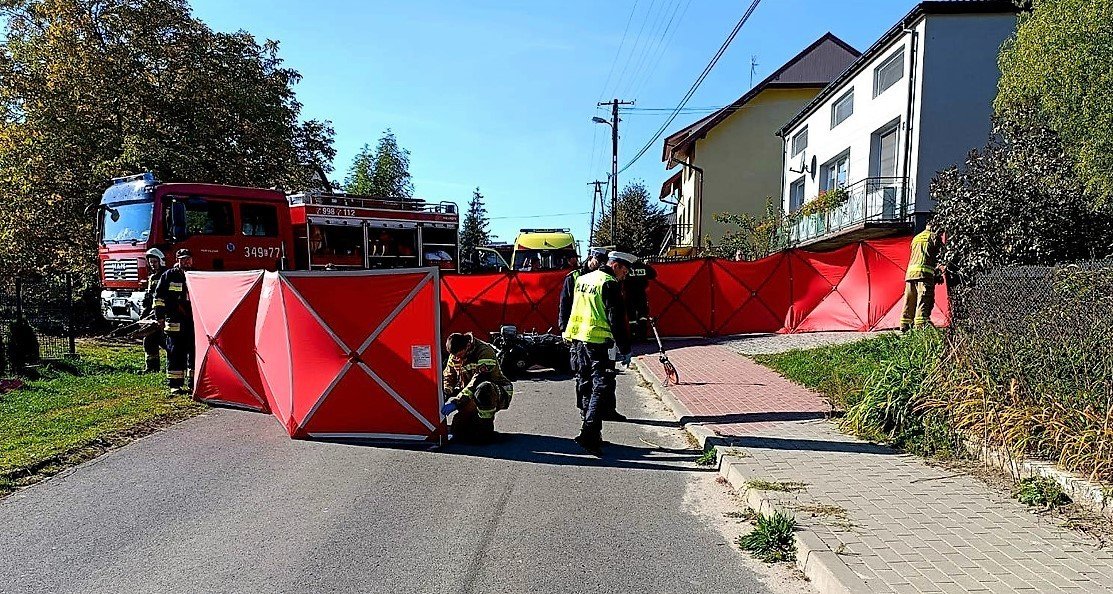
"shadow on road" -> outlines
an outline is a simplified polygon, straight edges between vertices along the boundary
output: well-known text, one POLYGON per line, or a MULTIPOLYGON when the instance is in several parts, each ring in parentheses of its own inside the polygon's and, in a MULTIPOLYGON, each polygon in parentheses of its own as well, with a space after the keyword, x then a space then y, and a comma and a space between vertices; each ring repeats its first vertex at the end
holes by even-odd
POLYGON ((711 437, 706 442, 708 446, 721 446, 773 450, 796 451, 806 450, 825 452, 860 453, 883 455, 908 455, 896 450, 885 446, 863 442, 782 438, 755 436, 728 436, 711 437))
POLYGON ((657 446, 637 447, 621 444, 609 443, 603 446, 603 458, 596 458, 585 452, 569 437, 516 433, 500 433, 498 442, 487 445, 475 445, 460 443, 451 443, 439 450, 443 454, 493 458, 522 462, 568 466, 602 467, 692 472, 709 470, 693 464, 702 453, 699 449, 673 449, 657 446))

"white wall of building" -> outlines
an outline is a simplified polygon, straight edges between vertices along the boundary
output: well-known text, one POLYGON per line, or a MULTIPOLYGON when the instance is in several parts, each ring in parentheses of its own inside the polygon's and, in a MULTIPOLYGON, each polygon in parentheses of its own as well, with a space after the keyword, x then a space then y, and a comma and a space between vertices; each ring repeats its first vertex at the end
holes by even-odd
MULTIPOLYGON (((896 124, 901 128, 898 154, 902 155, 906 145, 905 122, 908 100, 908 82, 911 54, 911 35, 906 33, 887 46, 869 65, 843 84, 810 115, 786 132, 785 139, 787 148, 784 184, 782 192, 784 209, 789 210, 789 187, 803 176, 805 180, 805 201, 814 198, 822 188, 821 170, 826 163, 849 150, 849 164, 848 179, 850 183, 875 175, 877 166, 873 153, 874 134, 896 124), (875 68, 900 49, 904 48, 904 74, 901 80, 877 96, 873 96, 875 68), (852 88, 854 89, 854 110, 851 116, 833 128, 831 126, 832 106, 852 88), (809 171, 805 173, 790 172, 801 169, 801 155, 791 156, 791 139, 806 126, 809 138, 804 161, 809 171)), ((899 159, 897 167, 903 167, 903 159, 899 159)), ((903 171, 898 170, 897 176, 904 176, 903 171)), ((922 30, 923 22, 916 29, 922 30)))
POLYGON ((849 149, 849 157, 848 184, 877 175, 877 134, 895 122, 900 126, 898 149, 897 176, 908 177, 907 193, 917 212, 930 212, 934 205, 929 196, 930 181, 938 171, 962 163, 970 150, 985 146, 991 131, 992 106, 1000 76, 997 60, 1001 45, 1015 31, 1016 17, 1012 14, 958 14, 950 15, 928 15, 912 27, 918 38, 914 57, 912 32, 904 32, 877 54, 861 70, 823 101, 811 114, 785 132, 786 159, 781 201, 786 211, 790 210, 791 185, 803 176, 805 180, 804 201, 814 198, 822 188, 823 165, 849 149), (905 69, 900 81, 873 98, 875 69, 903 46, 905 69), (832 129, 831 125, 832 106, 850 89, 854 89, 854 114, 832 129), (791 156, 792 137, 806 126, 809 138, 804 163, 810 171, 802 174, 790 170, 801 170, 801 155, 791 156), (913 76, 912 128, 908 130, 907 121, 910 71, 913 76), (910 134, 911 138, 910 164, 904 170, 910 134))

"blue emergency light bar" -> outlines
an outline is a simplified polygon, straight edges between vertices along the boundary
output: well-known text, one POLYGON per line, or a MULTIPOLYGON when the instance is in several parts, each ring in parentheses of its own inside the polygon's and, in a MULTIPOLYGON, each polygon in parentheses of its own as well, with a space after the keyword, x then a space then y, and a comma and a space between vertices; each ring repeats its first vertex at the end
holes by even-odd
POLYGON ((112 180, 114 185, 126 184, 141 181, 147 184, 156 184, 157 180, 152 172, 144 172, 144 173, 121 177, 113 178, 112 180))

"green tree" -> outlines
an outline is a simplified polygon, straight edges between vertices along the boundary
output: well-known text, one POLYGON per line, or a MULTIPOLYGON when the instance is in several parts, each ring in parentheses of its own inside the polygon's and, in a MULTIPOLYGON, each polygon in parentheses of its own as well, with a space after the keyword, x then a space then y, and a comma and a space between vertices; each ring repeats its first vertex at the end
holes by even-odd
POLYGON ((476 248, 487 244, 490 240, 488 215, 484 203, 484 197, 477 186, 474 191, 461 225, 460 238, 460 256, 462 261, 472 262, 476 255, 476 248))
POLYGON ((1044 122, 1062 138, 1065 148, 1072 156, 1081 180, 1093 198, 1103 203, 1113 201, 1113 0, 1032 0, 1030 11, 1020 15, 1016 35, 1004 45, 1000 58, 1002 75, 995 107, 999 116, 1032 105, 1038 107, 1037 121, 1044 122))
POLYGON ((715 221, 735 227, 725 233, 719 243, 712 246, 711 254, 723 258, 751 261, 766 257, 784 247, 784 235, 781 231, 783 219, 779 201, 768 196, 763 213, 759 216, 749 213, 715 213, 713 217, 715 221))
POLYGON ((1095 201, 1078 176, 1073 159, 1064 151, 1058 135, 1052 130, 1038 123, 1037 110, 1030 107, 1027 111, 1014 110, 1014 117, 999 117, 994 127, 998 136, 983 149, 971 152, 962 169, 956 167, 939 173, 931 184, 931 195, 936 201, 936 224, 945 234, 944 260, 950 273, 972 274, 1002 265, 1047 265, 1113 255, 1113 215, 1108 208, 1095 207, 1095 201))
POLYGON ((654 203, 643 181, 637 180, 626 185, 618 196, 615 238, 611 234, 611 225, 612 213, 609 208, 603 212, 597 221, 592 237, 592 245, 605 246, 616 246, 618 250, 627 252, 643 257, 655 255, 659 253, 668 231, 668 217, 663 207, 654 203))
POLYGON ((409 151, 400 147, 393 132, 387 128, 373 150, 369 145, 364 145, 353 161, 345 181, 345 190, 352 194, 389 198, 407 199, 413 196, 413 186, 409 169, 409 151))
POLYGON ((87 208, 97 202, 110 177, 153 171, 161 181, 187 181, 301 189, 330 170, 333 131, 329 122, 299 120, 301 107, 292 88, 301 79, 297 71, 283 66, 277 41, 258 42, 248 32, 218 33, 193 16, 186 0, 26 0, 0 3, 6 38, 0 49, 0 268, 19 270, 57 268, 88 271, 94 266, 95 244, 87 208))

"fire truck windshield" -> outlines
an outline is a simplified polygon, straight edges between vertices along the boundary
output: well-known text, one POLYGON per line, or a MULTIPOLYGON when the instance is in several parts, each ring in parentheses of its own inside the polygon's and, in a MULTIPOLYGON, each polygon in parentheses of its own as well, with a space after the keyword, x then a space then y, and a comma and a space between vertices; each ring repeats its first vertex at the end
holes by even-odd
POLYGON ((120 243, 127 242, 146 242, 150 234, 154 209, 154 205, 152 201, 106 204, 102 210, 103 230, 102 239, 106 242, 120 243))

